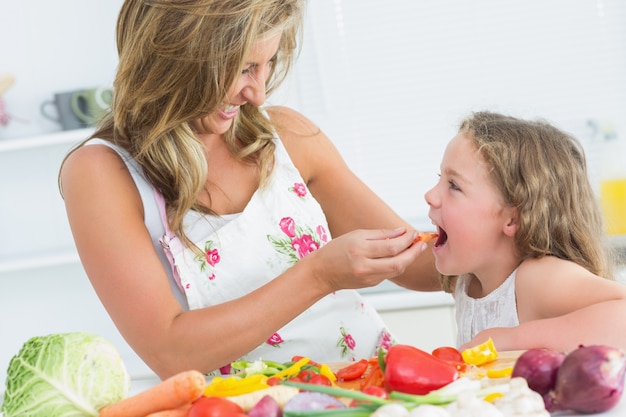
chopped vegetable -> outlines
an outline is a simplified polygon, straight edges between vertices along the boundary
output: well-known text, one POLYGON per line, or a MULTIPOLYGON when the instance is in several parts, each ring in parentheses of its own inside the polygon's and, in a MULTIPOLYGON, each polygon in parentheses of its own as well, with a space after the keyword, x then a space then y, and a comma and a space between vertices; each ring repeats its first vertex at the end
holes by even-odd
POLYGON ((107 406, 100 411, 99 417, 143 417, 151 413, 179 408, 191 403, 202 396, 206 385, 206 380, 203 374, 195 370, 191 370, 178 373, 139 393, 107 406))
POLYGON ((237 404, 246 412, 250 411, 264 396, 268 395, 275 399, 281 408, 293 397, 299 393, 299 391, 296 387, 283 385, 276 385, 265 389, 231 397, 226 397, 231 401, 237 404))
POLYGON ((306 391, 301 391, 301 392, 289 400, 285 405, 283 409, 286 413, 290 411, 302 411, 321 410, 333 408, 345 408, 345 405, 334 396, 327 394, 318 392, 306 391))
POLYGON ((549 414, 544 405, 544 400, 540 394, 530 389, 525 379, 520 377, 511 378, 509 392, 505 395, 498 396, 493 402, 497 409, 501 411, 504 416, 509 417, 549 417, 549 414))
POLYGON ((240 360, 230 363, 231 370, 234 370, 236 374, 243 377, 259 374, 268 376, 272 376, 288 368, 288 366, 282 363, 266 360, 258 360, 253 362, 240 360))
POLYGON ((490 338, 485 342, 470 348, 466 349, 462 352, 462 357, 465 363, 478 366, 494 361, 498 357, 498 353, 491 338, 490 338))
POLYGON ((338 370, 336 373, 337 378, 341 381, 348 381, 357 379, 361 378, 369 366, 369 361, 366 359, 361 359, 361 360, 346 366, 338 370))
POLYGON ((513 371, 513 367, 503 367, 505 368, 488 369, 486 373, 488 378, 502 378, 509 377, 511 376, 513 371))
POLYGON ((310 362, 310 359, 303 357, 289 367, 277 373, 273 376, 277 378, 288 379, 297 376, 300 372, 303 366, 310 362))
POLYGON ((414 239, 413 244, 414 244, 421 241, 423 242, 427 242, 439 236, 438 233, 432 232, 419 232, 417 237, 414 239))
POLYGON ((409 411, 404 405, 397 403, 391 403, 382 406, 378 408, 375 412, 371 414, 371 417, 409 417, 409 411))
POLYGON ((558 369, 562 363, 566 355, 563 353, 547 349, 530 349, 521 354, 517 360, 516 360, 511 377, 521 377, 527 380, 528 387, 543 396, 547 394, 554 388, 558 369))
POLYGON ((384 374, 377 362, 369 364, 371 365, 366 375, 364 375, 363 379, 360 384, 360 389, 364 391, 369 388, 382 388, 384 385, 384 374))
POLYGON ((619 401, 623 392, 626 373, 626 356, 623 350, 603 345, 594 345, 592 346, 582 346, 567 354, 558 370, 555 387, 552 397, 554 401, 549 411, 566 410, 571 410, 581 413, 599 413, 613 408, 619 401))
POLYGON ((246 377, 232 376, 226 378, 218 377, 214 377, 204 390, 204 396, 215 396, 226 397, 244 394, 267 388, 270 386, 267 382, 268 377, 262 374, 255 374, 246 377))
POLYGON ((457 400, 446 407, 446 409, 451 416, 476 417, 503 417, 503 415, 494 405, 479 398, 472 392, 464 392, 459 395, 457 400))
POLYGON ((446 361, 451 362, 465 362, 460 351, 453 347, 447 346, 443 346, 437 348, 432 351, 432 355, 446 361))
POLYGON ((33 337, 24 343, 17 355, 12 358, 7 369, 6 386, 3 403, 0 410, 5 417, 23 416, 40 417, 51 417, 75 415, 96 417, 103 407, 121 400, 127 395, 130 387, 130 379, 120 356, 115 346, 100 336, 84 332, 75 332, 33 337))
POLYGON ((423 395, 440 388, 450 383, 459 377, 459 373, 455 366, 413 346, 397 344, 390 347, 386 355, 385 362, 384 383, 386 388, 390 391, 399 391, 405 393, 423 395))
POLYGON ((281 408, 277 401, 270 395, 265 395, 256 403, 252 409, 247 413, 249 417, 282 417, 283 413, 281 408))
POLYGON ((424 404, 419 406, 414 409, 409 413, 409 417, 451 417, 449 413, 448 413, 444 407, 427 404, 424 404))
POLYGON ((237 404, 228 400, 228 399, 221 397, 211 397, 203 396, 194 401, 189 411, 189 417, 234 417, 240 415, 245 416, 245 415, 241 407, 237 404))

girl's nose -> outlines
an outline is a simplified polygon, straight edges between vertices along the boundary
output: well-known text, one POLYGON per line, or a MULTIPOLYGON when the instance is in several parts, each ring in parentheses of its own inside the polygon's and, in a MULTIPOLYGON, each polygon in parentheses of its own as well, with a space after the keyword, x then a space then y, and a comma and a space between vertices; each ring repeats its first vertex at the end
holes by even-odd
POLYGON ((425 193, 424 197, 427 204, 432 207, 436 204, 436 195, 435 191, 436 187, 433 187, 425 193))

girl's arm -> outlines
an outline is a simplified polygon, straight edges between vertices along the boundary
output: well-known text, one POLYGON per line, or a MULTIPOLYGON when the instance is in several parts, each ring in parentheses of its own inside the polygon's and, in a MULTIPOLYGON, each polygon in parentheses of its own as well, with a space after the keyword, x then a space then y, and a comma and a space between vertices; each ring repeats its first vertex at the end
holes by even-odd
POLYGON ((500 351, 515 350, 524 350, 534 348, 546 348, 558 351, 567 352, 573 350, 581 345, 588 345, 603 344, 620 348, 626 350, 626 299, 600 302, 558 317, 533 320, 522 323, 518 327, 506 328, 493 328, 481 332, 473 339, 460 348, 464 349, 485 342, 488 338, 492 338, 496 347, 500 351))
MULTIPOLYGON (((405 221, 351 171, 335 147, 326 135, 308 119, 293 110, 281 106, 268 109, 272 119, 284 127, 278 132, 294 163, 307 183, 308 187, 321 205, 326 215, 330 230, 334 238, 357 229, 392 229, 403 227, 412 231, 413 227, 405 221)), ((438 273, 435 268, 434 256, 429 245, 404 273, 391 280, 407 288, 426 291, 441 290, 438 273)), ((422 193, 422 190, 416 189, 411 192, 422 193)))
POLYGON ((501 350, 514 350, 541 347, 564 351, 572 350, 580 345, 599 344, 606 344, 626 349, 626 285, 597 276, 576 264, 552 257, 546 257, 538 260, 527 260, 520 266, 516 280, 516 295, 520 325, 513 328, 495 328, 479 333, 467 346, 474 345, 492 337, 497 348, 501 350))

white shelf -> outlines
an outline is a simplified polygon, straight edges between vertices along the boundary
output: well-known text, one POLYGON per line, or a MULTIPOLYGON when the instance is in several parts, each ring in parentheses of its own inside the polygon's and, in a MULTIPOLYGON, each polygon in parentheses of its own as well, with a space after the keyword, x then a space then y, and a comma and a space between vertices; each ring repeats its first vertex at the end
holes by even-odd
POLYGON ((80 263, 79 255, 75 252, 70 250, 53 254, 55 253, 33 257, 24 257, 17 259, 8 260, 4 259, 0 259, 0 273, 4 273, 25 270, 40 268, 47 268, 53 266, 58 266, 80 263))
POLYGON ((93 133, 94 129, 92 128, 85 128, 51 133, 21 138, 4 139, 0 140, 0 152, 7 152, 62 144, 69 144, 78 142, 86 138, 93 133))

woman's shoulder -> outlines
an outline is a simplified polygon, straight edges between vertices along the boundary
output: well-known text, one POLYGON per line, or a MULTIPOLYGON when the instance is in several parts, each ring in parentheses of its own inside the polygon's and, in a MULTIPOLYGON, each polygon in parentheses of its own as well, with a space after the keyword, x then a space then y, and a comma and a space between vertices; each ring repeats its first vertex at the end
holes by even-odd
POLYGON ((319 127, 311 120, 299 112, 291 108, 283 106, 274 106, 265 108, 276 130, 279 137, 285 142, 302 141, 305 139, 311 139, 304 143, 314 140, 318 140, 324 136, 319 127))
POLYGON ((124 164, 119 154, 112 148, 100 143, 94 143, 92 144, 83 144, 72 150, 65 159, 61 168, 61 173, 70 175, 75 172, 85 175, 91 172, 98 173, 102 168, 107 169, 111 167, 119 166, 124 164))
POLYGON ((280 139, 294 164, 299 170, 303 178, 307 181, 319 175, 320 171, 325 170, 341 161, 341 157, 330 140, 315 123, 294 109, 281 106, 274 106, 266 109, 280 139))

